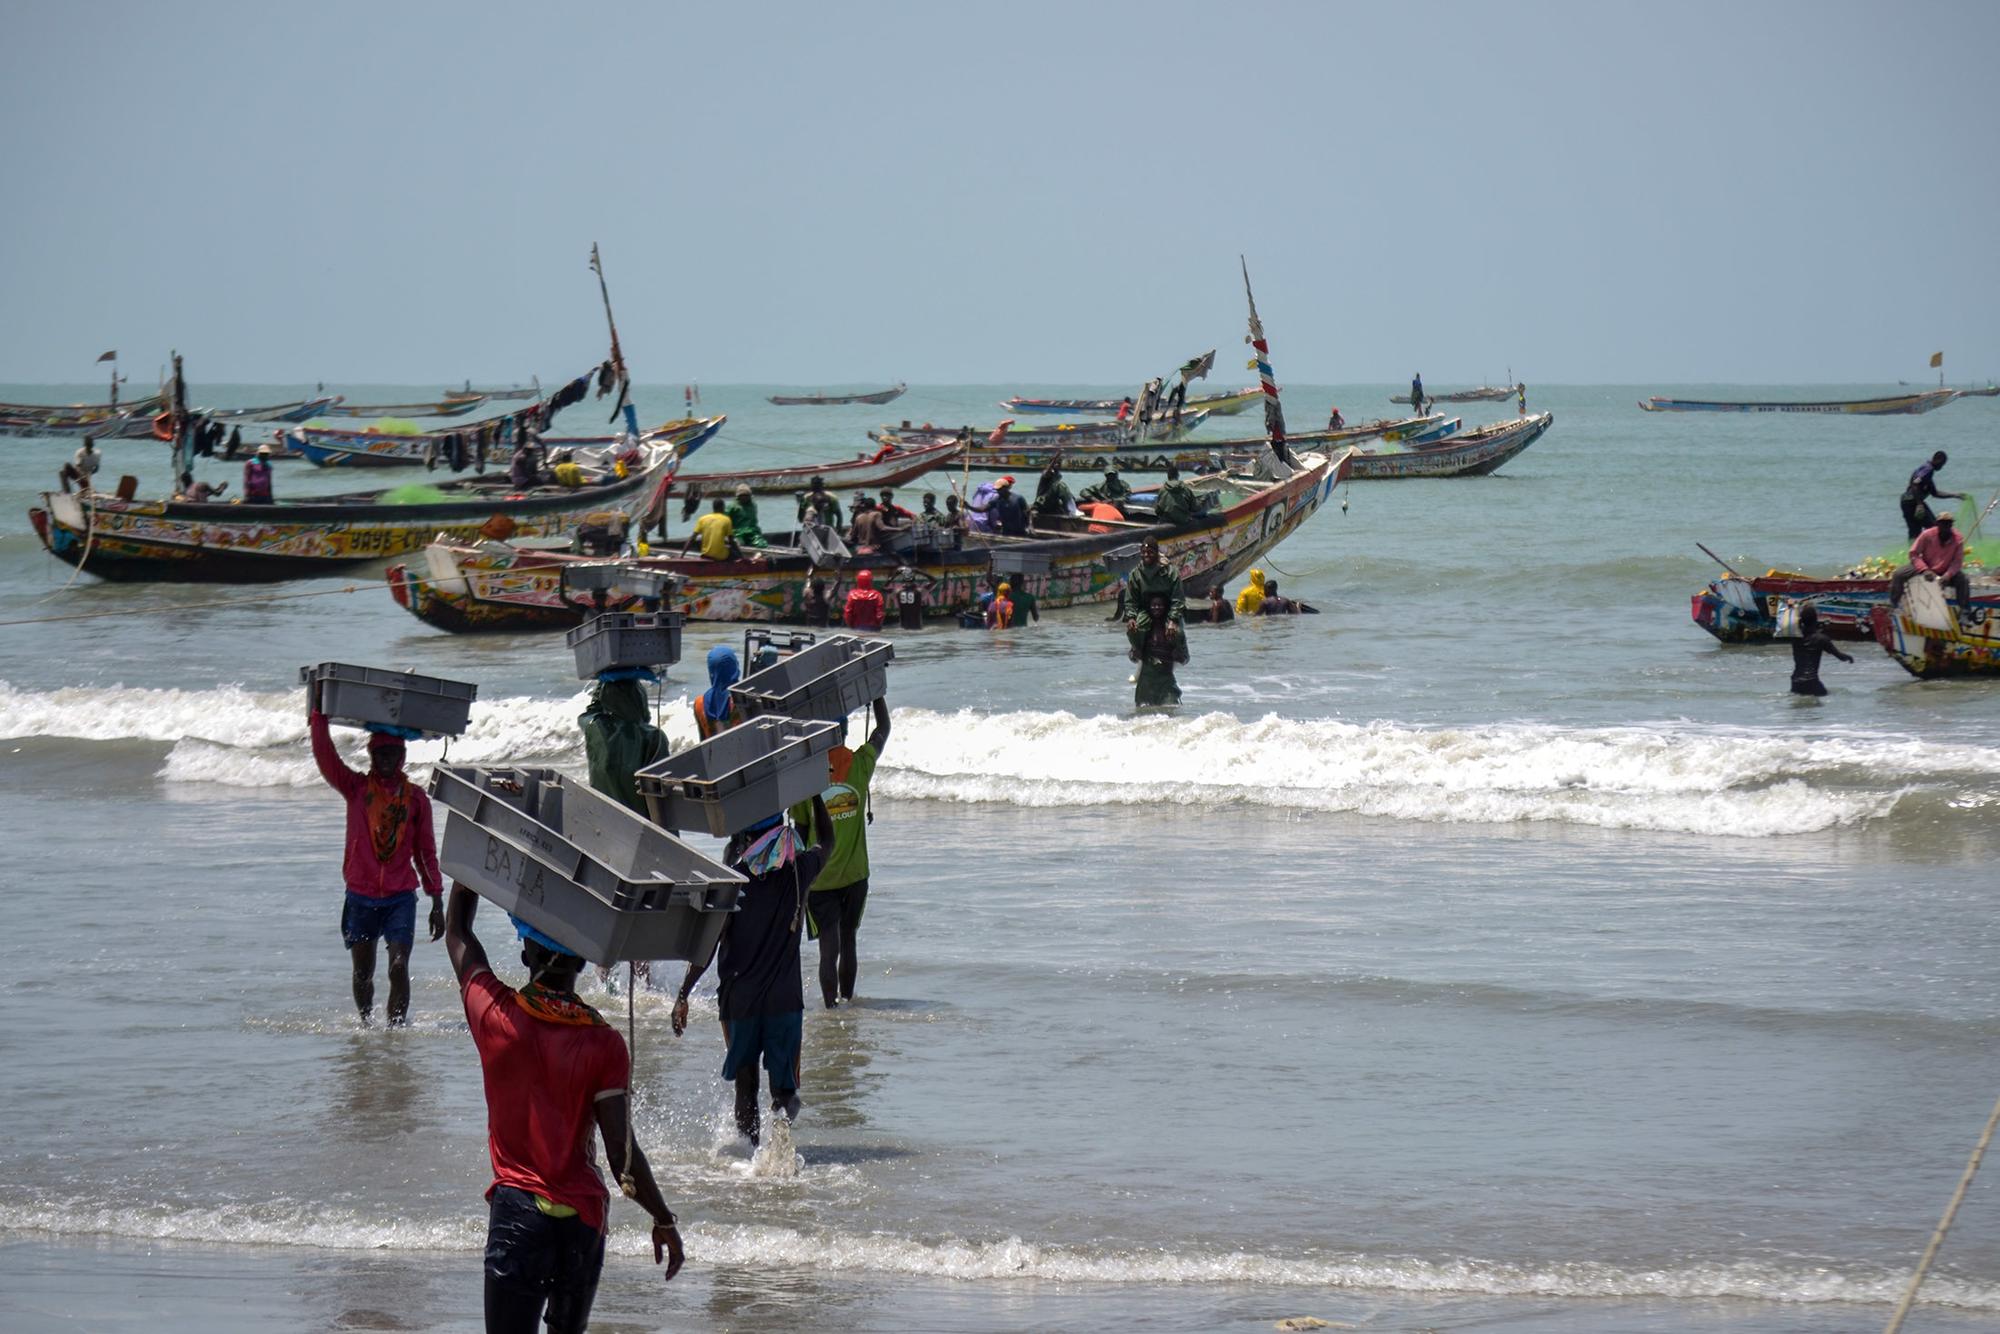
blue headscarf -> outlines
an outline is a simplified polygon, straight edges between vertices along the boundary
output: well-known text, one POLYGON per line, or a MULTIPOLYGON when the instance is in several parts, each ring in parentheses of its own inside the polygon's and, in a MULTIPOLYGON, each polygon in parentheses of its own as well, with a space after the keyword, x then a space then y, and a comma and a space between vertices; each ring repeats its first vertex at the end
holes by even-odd
POLYGON ((577 958, 577 952, 535 928, 518 916, 510 914, 510 918, 521 940, 531 940, 556 953, 577 958))
POLYGON ((735 649, 725 645, 718 645, 710 650, 707 661, 711 687, 703 696, 703 709, 708 718, 719 721, 725 718, 730 710, 729 688, 740 679, 740 665, 735 649))

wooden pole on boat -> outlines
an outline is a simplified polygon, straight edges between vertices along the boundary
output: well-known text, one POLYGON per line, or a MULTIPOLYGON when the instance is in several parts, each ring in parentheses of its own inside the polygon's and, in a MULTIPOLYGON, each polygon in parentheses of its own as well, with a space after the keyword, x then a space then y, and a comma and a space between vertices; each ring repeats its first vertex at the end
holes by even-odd
POLYGON ((597 243, 593 242, 589 266, 598 277, 610 338, 610 360, 619 385, 619 395, 610 419, 614 422, 629 399, 630 378, 623 355, 608 294, 608 289, 597 243))
POLYGON ((1270 362, 1268 343, 1255 305, 1245 257, 1239 255, 1248 306, 1248 332, 1244 341, 1251 345, 1256 354, 1250 364, 1259 374, 1264 406, 1267 439, 1274 453, 1288 463, 1285 430, 1278 388, 1270 362))
POLYGON ((1702 543, 1696 542, 1698 549, 1715 561, 1730 575, 1739 579, 1744 578, 1725 561, 1702 543))
POLYGON ((1897 1334, 1914 1302, 1930 1267, 1947 1234, 2000 1122, 2000 1100, 1995 1106, 1972 1152, 1955 1190, 1913 1274, 1909 1285, 1885 1328, 1885 1334, 1897 1334))

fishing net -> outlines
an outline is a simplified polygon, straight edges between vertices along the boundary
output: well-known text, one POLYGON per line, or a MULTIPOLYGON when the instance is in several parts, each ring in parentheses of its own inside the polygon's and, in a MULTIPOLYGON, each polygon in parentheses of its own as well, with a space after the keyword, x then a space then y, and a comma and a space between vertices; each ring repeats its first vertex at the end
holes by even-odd
POLYGON ((413 505, 443 502, 449 499, 448 495, 437 487, 419 483, 412 483, 392 489, 380 495, 379 503, 387 505, 413 505))
MULTIPOLYGON (((1909 561, 1908 546, 1899 546, 1886 552, 1871 556, 1858 563, 1847 572, 1847 577, 1857 578, 1884 579, 1892 577, 1896 570, 1909 561)), ((1967 542, 1965 564, 1968 571, 1974 578, 1979 578, 1982 571, 2000 574, 2000 538, 1967 542)))

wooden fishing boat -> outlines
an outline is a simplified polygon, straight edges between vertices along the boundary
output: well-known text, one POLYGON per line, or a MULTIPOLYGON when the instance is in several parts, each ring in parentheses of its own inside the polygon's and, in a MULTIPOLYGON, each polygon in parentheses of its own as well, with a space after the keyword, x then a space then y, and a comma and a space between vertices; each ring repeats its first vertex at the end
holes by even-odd
MULTIPOLYGON (((1889 577, 1856 570, 1833 576, 1813 576, 1774 568, 1757 577, 1727 573, 1691 596, 1689 612, 1694 623, 1724 644, 1763 644, 1796 633, 1788 628, 1781 636, 1781 624, 1789 628, 1797 611, 1808 603, 1817 609, 1822 630, 1836 640, 1865 641, 1877 638, 1872 622, 1875 611, 1888 607, 1889 577)), ((1987 572, 1969 564, 1975 606, 1989 617, 2000 617, 2000 572, 1987 572)))
MULTIPOLYGON (((816 561, 802 547, 777 545, 745 560, 716 561, 676 556, 629 557, 627 564, 674 573, 681 582, 670 603, 695 620, 803 622, 809 584, 823 580, 836 607, 858 569, 874 570, 880 587, 904 564, 936 581, 926 592, 928 615, 945 616, 972 603, 989 575, 999 574, 1034 595, 1045 609, 1111 600, 1144 535, 1158 536, 1165 560, 1179 569, 1190 598, 1240 575, 1316 513, 1347 473, 1350 455, 1303 454, 1299 471, 1275 482, 1239 475, 1208 477, 1194 483, 1197 493, 1214 496, 1215 509, 1181 528, 1150 524, 1150 513, 1134 509, 1130 523, 1106 523, 1079 518, 1039 520, 1033 536, 1016 539, 971 533, 958 549, 923 548, 816 561)), ((440 542, 426 550, 424 563, 393 566, 386 575, 398 603, 429 624, 454 632, 564 628, 580 623, 586 613, 565 601, 561 570, 582 558, 503 543, 440 542)), ((637 599, 612 602, 612 610, 632 609, 637 599)))
POLYGON ((342 402, 342 397, 322 395, 314 398, 263 407, 231 408, 221 409, 208 408, 198 409, 199 415, 220 421, 253 421, 302 422, 326 413, 342 402))
POLYGON ((727 495, 738 485, 748 485, 756 496, 791 496, 808 488, 815 477, 821 478, 830 490, 838 491, 853 488, 873 489, 898 486, 955 461, 963 448, 955 438, 914 448, 885 447, 850 460, 802 466, 694 474, 683 471, 676 474, 675 488, 683 493, 695 485, 709 495, 727 495))
POLYGON ((1360 451, 1351 473, 1354 480, 1380 480, 1416 477, 1452 477, 1490 474, 1533 444, 1552 426, 1553 414, 1545 412, 1443 436, 1429 441, 1411 440, 1386 449, 1360 451))
POLYGON ((1810 413, 1852 415, 1902 415, 1927 413, 1959 396, 1959 391, 1951 389, 1931 389, 1910 394, 1868 399, 1789 402, 1779 401, 1705 401, 1654 397, 1638 402, 1642 409, 1651 412, 1719 412, 1810 413))
POLYGON ((468 379, 463 388, 444 391, 442 399, 448 402, 475 399, 497 401, 522 401, 534 399, 542 395, 538 383, 529 387, 514 386, 507 388, 473 388, 468 379))
POLYGON ((2000 397, 2000 385, 1990 384, 1982 387, 1966 388, 1957 390, 1959 397, 2000 397))
POLYGON ((900 382, 894 386, 883 390, 851 394, 772 395, 767 399, 772 405, 787 406, 821 406, 863 404, 881 405, 892 401, 906 392, 907 385, 900 382))
MULTIPOLYGON (((483 423, 475 423, 462 429, 406 434, 326 428, 298 427, 282 433, 283 441, 317 467, 451 467, 455 455, 462 455, 464 464, 480 471, 494 467, 505 469, 512 448, 511 435, 489 444, 484 459, 480 457, 477 442, 461 443, 483 423)), ((726 421, 726 415, 711 418, 674 420, 641 435, 644 442, 676 446, 683 458, 713 437, 726 421)), ((541 436, 542 444, 549 450, 606 448, 617 442, 617 436, 541 436)))
MULTIPOLYGON (((983 471, 1038 471, 1059 460, 1066 471, 1081 474, 1116 468, 1130 474, 1164 473, 1170 464, 1186 472, 1206 473, 1226 470, 1260 454, 1266 442, 1262 436, 1145 445, 1069 435, 1050 436, 1041 443, 1022 443, 1010 432, 1006 445, 985 444, 986 437, 935 430, 875 432, 870 438, 906 449, 926 447, 944 441, 968 441, 965 452, 969 467, 983 471)), ((1293 448, 1335 454, 1370 440, 1415 441, 1434 438, 1456 428, 1458 421, 1433 413, 1422 417, 1377 421, 1329 431, 1304 432, 1287 437, 1293 448)))
POLYGON ((125 403, 112 402, 92 404, 54 405, 0 402, 0 418, 15 420, 47 419, 59 420, 107 419, 133 414, 154 414, 165 407, 165 394, 157 394, 125 403))
MULTIPOLYGON (((1009 412, 1029 414, 1115 415, 1126 400, 1120 399, 1038 399, 1017 397, 1001 402, 1000 407, 1009 412)), ((1248 388, 1187 397, 1184 407, 1187 411, 1204 410, 1215 416, 1236 415, 1261 398, 1261 388, 1253 386, 1248 388)))
POLYGON ((1977 599, 1961 613, 1949 607, 1934 585, 1921 586, 1924 596, 1917 596, 1920 585, 1911 583, 1902 606, 1877 605, 1869 616, 1874 638, 1895 661, 1913 675, 1924 680, 1964 676, 2000 677, 2000 597, 1977 599))
POLYGON ((519 536, 564 536, 585 525, 636 524, 660 511, 677 457, 672 448, 642 446, 640 465, 623 478, 614 477, 580 488, 542 487, 516 492, 503 475, 447 481, 434 488, 442 497, 398 505, 377 491, 262 504, 125 501, 104 493, 48 493, 28 514, 39 539, 55 557, 106 580, 260 582, 312 576, 415 552, 441 536, 471 541, 497 526, 519 536))
POLYGON ((107 416, 85 415, 69 418, 35 417, 19 418, 0 415, 0 437, 63 439, 89 436, 96 440, 148 438, 152 436, 152 413, 121 413, 107 416))
MULTIPOLYGON (((1451 403, 1493 401, 1505 401, 1515 397, 1516 391, 1513 387, 1480 386, 1472 389, 1452 391, 1432 395, 1427 392, 1425 402, 1430 403, 1451 403)), ((1391 395, 1391 402, 1401 404, 1411 404, 1410 394, 1391 395)))
POLYGON ((349 404, 342 401, 330 405, 322 415, 333 417, 436 417, 450 418, 467 415, 488 400, 484 394, 473 397, 454 398, 439 402, 391 404, 349 404))

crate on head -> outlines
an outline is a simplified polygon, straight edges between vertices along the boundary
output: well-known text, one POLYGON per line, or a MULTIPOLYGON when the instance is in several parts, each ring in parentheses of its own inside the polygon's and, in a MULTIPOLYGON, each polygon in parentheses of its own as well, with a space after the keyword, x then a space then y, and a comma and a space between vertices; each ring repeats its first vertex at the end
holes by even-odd
POLYGON ((567 633, 566 641, 573 652, 579 679, 591 680, 604 671, 672 665, 680 660, 684 620, 682 613, 663 611, 642 613, 620 612, 602 613, 567 633))
POLYGON ((829 781, 828 753, 838 741, 839 726, 831 722, 778 717, 753 718, 694 746, 639 770, 635 780, 653 821, 676 831, 697 830, 725 838, 822 791, 829 781))
POLYGON ((838 722, 886 694, 887 668, 894 655, 893 644, 887 640, 834 634, 746 676, 729 690, 752 716, 771 715, 838 722))
POLYGON ((465 731, 478 686, 409 672, 329 662, 300 668, 299 680, 317 693, 317 707, 330 721, 356 726, 377 725, 408 729, 433 737, 458 736, 465 731))
POLYGON ((745 877, 695 851, 663 829, 574 778, 546 768, 439 765, 432 775, 431 793, 447 810, 439 864, 447 875, 594 963, 609 964, 631 960, 708 958, 734 906, 745 877))

